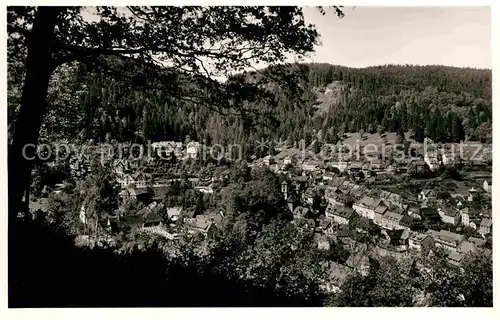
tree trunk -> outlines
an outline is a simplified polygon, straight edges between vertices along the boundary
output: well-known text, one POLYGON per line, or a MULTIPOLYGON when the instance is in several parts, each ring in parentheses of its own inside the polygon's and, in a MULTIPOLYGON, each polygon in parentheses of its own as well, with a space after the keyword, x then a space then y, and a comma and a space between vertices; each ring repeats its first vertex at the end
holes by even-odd
POLYGON ((26 64, 26 73, 21 101, 21 105, 17 119, 13 141, 8 154, 9 217, 14 219, 22 205, 23 194, 28 190, 33 160, 27 160, 35 155, 35 150, 43 117, 46 109, 46 98, 50 76, 54 69, 54 65, 51 55, 51 48, 54 38, 54 28, 57 20, 57 16, 61 9, 57 7, 39 7, 33 25, 28 42, 28 54, 26 64))
MULTIPOLYGON (((17 118, 13 140, 8 152, 8 193, 9 199, 8 228, 8 264, 9 292, 15 290, 16 284, 20 281, 16 272, 20 254, 15 239, 15 220, 19 211, 28 211, 23 206, 23 197, 26 191, 26 200, 29 201, 29 188, 31 171, 33 163, 23 155, 24 146, 31 144, 36 146, 43 117, 46 107, 46 98, 49 81, 54 65, 51 59, 51 47, 54 37, 54 29, 58 15, 62 7, 39 7, 37 11, 31 32, 28 41, 28 54, 26 64, 26 71, 20 109, 17 118)), ((32 158, 34 148, 30 147, 26 155, 32 158)))

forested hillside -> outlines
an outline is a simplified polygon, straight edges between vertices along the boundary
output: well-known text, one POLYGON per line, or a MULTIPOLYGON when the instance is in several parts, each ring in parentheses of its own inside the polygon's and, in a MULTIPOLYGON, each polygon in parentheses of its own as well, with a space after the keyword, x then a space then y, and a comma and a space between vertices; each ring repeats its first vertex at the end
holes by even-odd
MULTIPOLYGON (((282 92, 279 85, 267 85, 274 95, 274 106, 253 103, 250 110, 254 110, 262 121, 247 123, 238 112, 220 112, 217 106, 207 107, 166 95, 160 90, 130 90, 129 86, 88 70, 81 66, 73 66, 60 69, 52 80, 49 92, 50 115, 43 126, 44 137, 89 138, 103 141, 107 139, 126 140, 184 140, 188 136, 192 139, 209 143, 238 143, 251 148, 252 142, 267 139, 295 141, 318 139, 324 142, 336 142, 339 136, 346 132, 365 132, 406 131, 413 130, 416 140, 421 141, 426 136, 436 141, 460 141, 467 137, 476 140, 491 139, 492 104, 491 91, 491 71, 474 69, 439 66, 381 66, 358 69, 326 64, 307 64, 293 71, 300 74, 299 87, 295 96, 282 92)), ((244 75, 244 81, 260 81, 267 70, 261 70, 244 75)), ((15 90, 11 90, 12 94, 9 100, 9 115, 13 116, 16 108, 15 90)))

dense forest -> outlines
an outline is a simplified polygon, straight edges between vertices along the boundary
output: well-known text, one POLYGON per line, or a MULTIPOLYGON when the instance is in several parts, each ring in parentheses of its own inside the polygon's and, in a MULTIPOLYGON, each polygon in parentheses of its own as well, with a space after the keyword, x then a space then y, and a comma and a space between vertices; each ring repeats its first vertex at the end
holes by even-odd
MULTIPOLYGON (((93 139, 99 141, 110 139, 119 141, 172 140, 184 141, 188 137, 194 140, 226 144, 239 143, 246 147, 253 146, 248 142, 273 139, 292 142, 304 139, 308 143, 314 139, 334 144, 342 134, 348 132, 360 132, 413 131, 416 140, 421 142, 425 136, 440 142, 458 142, 467 138, 474 140, 490 140, 492 118, 491 71, 474 69, 439 66, 408 66, 389 65, 358 69, 326 64, 302 65, 293 72, 300 73, 298 96, 291 96, 278 85, 268 86, 273 95, 273 105, 254 102, 248 110, 255 113, 253 118, 263 120, 249 125, 239 112, 221 114, 216 105, 212 108, 169 96, 157 88, 149 90, 130 90, 126 82, 119 82, 99 73, 95 73, 82 66, 61 67, 52 80, 49 89, 50 114, 44 124, 42 137, 93 139)), ((253 81, 266 76, 265 69, 244 74, 244 81, 253 81)), ((14 116, 18 100, 14 98, 17 91, 11 90, 9 116, 14 116)))

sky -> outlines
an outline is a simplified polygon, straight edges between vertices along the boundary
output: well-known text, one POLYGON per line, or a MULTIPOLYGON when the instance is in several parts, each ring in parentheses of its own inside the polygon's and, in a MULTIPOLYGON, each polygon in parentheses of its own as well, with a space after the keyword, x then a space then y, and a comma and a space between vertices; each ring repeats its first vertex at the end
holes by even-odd
POLYGON ((307 61, 322 62, 353 67, 362 67, 387 64, 405 64, 428 65, 434 64, 463 67, 492 68, 491 37, 491 15, 489 7, 419 7, 344 7, 345 17, 339 20, 331 10, 324 17, 315 7, 306 7, 304 11, 305 22, 315 24, 321 36, 321 44, 307 61))

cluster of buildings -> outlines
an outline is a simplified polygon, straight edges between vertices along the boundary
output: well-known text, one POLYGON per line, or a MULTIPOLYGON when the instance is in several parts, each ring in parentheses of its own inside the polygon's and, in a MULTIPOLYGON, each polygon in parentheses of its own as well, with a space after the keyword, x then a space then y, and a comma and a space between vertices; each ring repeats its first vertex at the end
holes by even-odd
POLYGON ((365 182, 372 181, 369 177, 387 174, 404 174, 412 170, 426 170, 426 166, 433 170, 431 159, 394 162, 390 163, 378 157, 362 161, 351 161, 344 159, 337 161, 321 161, 313 159, 299 160, 302 155, 295 150, 287 149, 273 157, 269 155, 256 164, 265 166, 284 177, 281 188, 284 198, 294 220, 302 219, 315 232, 318 248, 328 250, 332 241, 341 241, 351 253, 348 259, 342 263, 332 262, 329 266, 333 280, 324 284, 325 290, 336 290, 347 271, 351 270, 366 273, 369 267, 370 254, 361 250, 352 250, 352 240, 347 231, 354 217, 358 217, 378 226, 380 231, 378 247, 393 253, 402 254, 409 252, 430 252, 434 248, 441 247, 449 253, 449 262, 453 265, 459 266, 465 255, 471 252, 484 249, 487 237, 492 231, 491 210, 473 210, 471 204, 480 193, 489 200, 491 196, 491 178, 482 179, 482 188, 467 187, 463 182, 457 183, 457 190, 451 193, 449 199, 441 199, 434 189, 423 189, 411 199, 395 193, 371 187, 365 182), (467 238, 463 233, 464 228, 471 228, 475 230, 475 236, 467 238), (302 175, 297 175, 292 168, 299 169, 302 175))
MULTIPOLYGON (((399 254, 412 251, 419 252, 429 252, 438 246, 449 252, 449 260, 452 265, 459 266, 465 255, 484 248, 492 231, 491 210, 473 210, 471 205, 480 194, 491 198, 491 175, 481 178, 482 183, 474 188, 463 183, 444 200, 434 189, 423 189, 411 199, 373 186, 366 182, 373 182, 388 175, 406 175, 412 172, 438 169, 442 165, 451 165, 457 161, 451 152, 443 152, 438 158, 426 153, 421 159, 404 159, 397 161, 377 155, 362 155, 356 158, 340 154, 336 158, 325 161, 315 159, 299 149, 283 149, 278 154, 253 161, 250 166, 264 166, 282 177, 281 190, 293 220, 303 220, 314 234, 319 249, 329 250, 332 242, 340 242, 350 254, 343 262, 331 262, 329 266, 330 281, 324 284, 326 290, 337 290, 348 271, 367 272, 372 257, 367 250, 353 244, 350 227, 354 218, 359 218, 377 226, 380 230, 378 247, 392 254, 399 254), (460 231, 466 228, 475 229, 475 236, 467 237, 460 231)), ((189 234, 208 234, 224 222, 224 213, 213 209, 203 213, 179 207, 165 207, 161 201, 166 191, 160 186, 155 186, 151 175, 142 171, 132 161, 118 160, 113 162, 117 182, 122 188, 120 195, 124 201, 133 198, 146 204, 136 215, 117 214, 108 218, 107 225, 112 228, 123 226, 142 232, 158 234, 174 240, 183 230, 189 234)), ((153 142, 152 147, 159 157, 173 155, 180 159, 197 158, 202 147, 199 143, 191 142, 184 146, 181 142, 153 142)), ((194 187, 197 192, 209 195, 215 193, 209 177, 194 187)), ((88 223, 82 207, 81 222, 88 223)))

